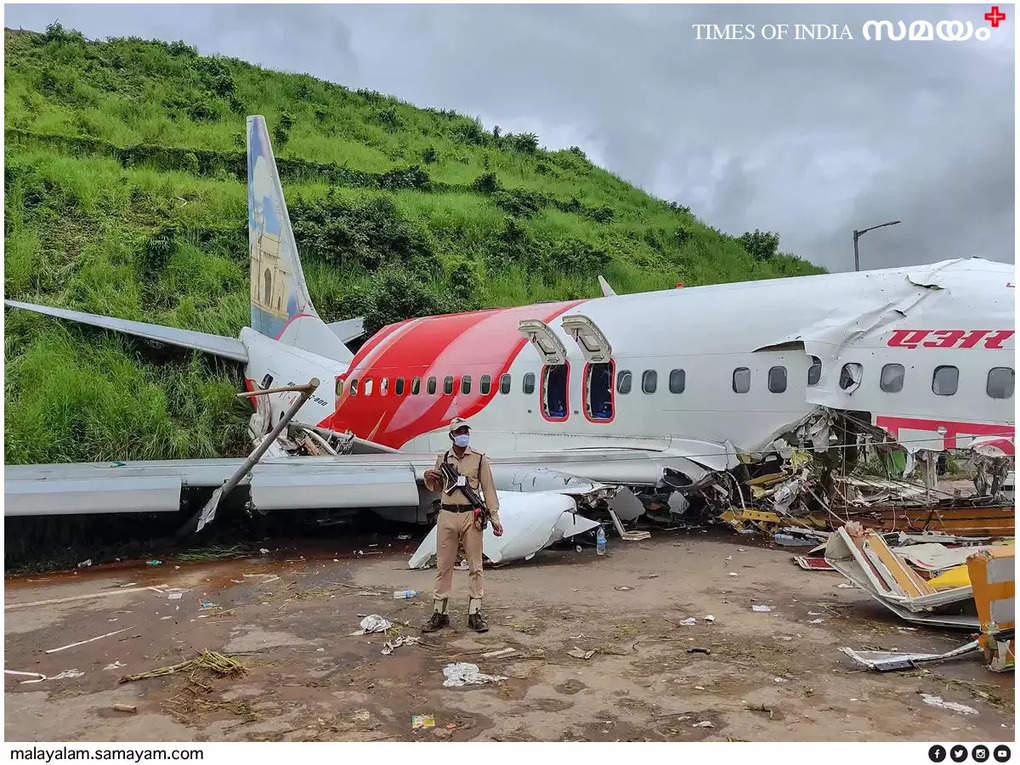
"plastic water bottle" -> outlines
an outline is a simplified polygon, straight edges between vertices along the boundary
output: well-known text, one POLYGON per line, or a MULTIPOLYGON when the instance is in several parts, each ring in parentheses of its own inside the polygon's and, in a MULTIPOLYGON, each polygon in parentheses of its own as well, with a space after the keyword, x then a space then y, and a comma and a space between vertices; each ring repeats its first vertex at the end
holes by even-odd
POLYGON ((606 548, 606 538, 605 531, 601 525, 598 530, 596 540, 597 544, 596 549, 597 555, 601 556, 605 554, 606 548))
POLYGON ((418 593, 414 590, 408 589, 409 590, 397 591, 393 591, 393 599, 410 599, 416 597, 418 593))

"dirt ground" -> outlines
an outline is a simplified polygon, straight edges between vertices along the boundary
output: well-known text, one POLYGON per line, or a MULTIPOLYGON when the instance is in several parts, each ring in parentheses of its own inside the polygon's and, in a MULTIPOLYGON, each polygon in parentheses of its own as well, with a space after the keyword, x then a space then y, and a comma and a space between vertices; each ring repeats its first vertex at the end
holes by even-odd
POLYGON ((409 635, 428 617, 432 571, 407 571, 406 560, 417 541, 385 539, 363 557, 308 544, 249 559, 152 567, 141 563, 6 580, 5 668, 54 675, 72 669, 85 674, 23 685, 21 676, 5 675, 5 732, 7 741, 432 740, 618 740, 877 741, 896 740, 1009 741, 1014 739, 1014 676, 991 673, 974 657, 907 673, 874 673, 856 669, 838 647, 941 652, 967 641, 962 633, 908 627, 860 590, 840 588, 840 575, 799 570, 789 549, 760 547, 733 534, 659 532, 645 542, 623 542, 611 536, 609 554, 598 558, 591 547, 541 551, 533 560, 486 571, 488 633, 480 636, 466 629, 466 572, 456 571, 453 628, 427 637, 427 646, 399 646, 392 655, 381 655, 384 635, 350 636, 365 614, 380 613, 409 635), (185 661, 205 648, 240 657, 248 672, 240 678, 184 673, 123 683, 119 677, 185 661), (459 660, 508 679, 479 686, 445 688, 442 669, 459 660), (967 705, 978 714, 963 714, 924 703, 922 692, 967 705), (412 731, 411 715, 434 715, 436 727, 412 731), (425 593, 412 600, 393 600, 391 591, 408 587, 425 593), (184 595, 175 600, 145 586, 182 587, 184 595), (45 651, 119 630, 116 634, 51 654, 45 651), (15 606, 88 594, 101 596, 40 605, 15 606), (514 654, 485 659, 481 653, 512 647, 514 654), (572 648, 596 651, 588 660, 567 655, 572 648), (137 713, 114 711, 114 704, 136 705, 137 713), (771 612, 753 612, 753 604, 770 605, 771 612))

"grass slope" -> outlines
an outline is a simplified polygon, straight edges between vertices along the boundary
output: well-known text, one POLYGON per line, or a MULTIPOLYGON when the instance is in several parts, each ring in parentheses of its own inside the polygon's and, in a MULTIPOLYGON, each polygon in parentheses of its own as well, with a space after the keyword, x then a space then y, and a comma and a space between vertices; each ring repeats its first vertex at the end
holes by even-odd
MULTIPOLYGON (((586 160, 582 150, 544 151, 533 134, 498 135, 451 111, 418 108, 372 91, 354 91, 304 75, 274 73, 234 59, 199 57, 191 46, 128 38, 92 43, 55 25, 42 34, 6 30, 5 289, 7 297, 234 336, 248 319, 244 115, 267 116, 313 300, 326 321, 363 314, 373 328, 405 316, 597 294, 596 276, 602 272, 620 292, 811 273, 821 270, 790 255, 752 249, 697 220, 685 207, 653 198, 586 160)), ((244 451, 246 406, 233 399, 241 373, 230 364, 20 312, 6 311, 6 458, 7 463, 218 456, 244 451)))

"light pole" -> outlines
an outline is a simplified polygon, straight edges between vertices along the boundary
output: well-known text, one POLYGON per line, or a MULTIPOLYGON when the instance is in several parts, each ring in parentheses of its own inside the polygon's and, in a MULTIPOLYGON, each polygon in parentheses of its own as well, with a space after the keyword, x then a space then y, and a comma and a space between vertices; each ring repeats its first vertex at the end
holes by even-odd
POLYGON ((854 255, 855 261, 855 271, 860 271, 859 262, 858 241, 861 235, 869 231, 879 228, 898 224, 902 221, 895 220, 860 230, 854 230, 853 233, 854 255))

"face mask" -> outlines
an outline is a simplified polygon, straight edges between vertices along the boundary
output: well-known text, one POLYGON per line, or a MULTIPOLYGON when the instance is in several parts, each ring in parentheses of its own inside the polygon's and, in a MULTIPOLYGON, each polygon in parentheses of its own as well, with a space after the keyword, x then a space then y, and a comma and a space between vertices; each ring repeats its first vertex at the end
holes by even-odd
POLYGON ((466 434, 462 435, 456 435, 453 440, 455 445, 459 447, 467 447, 469 443, 469 435, 466 434))

